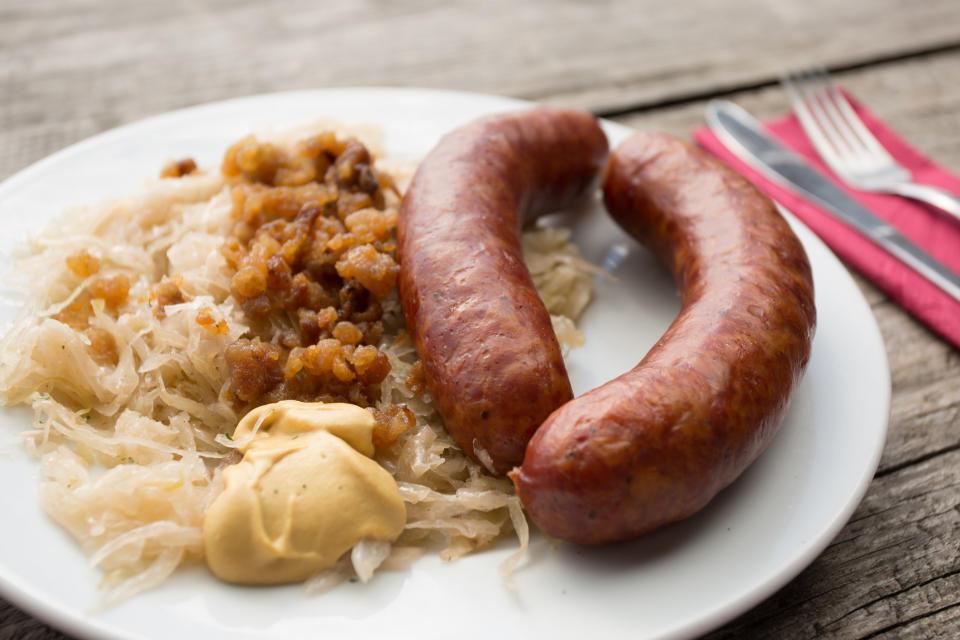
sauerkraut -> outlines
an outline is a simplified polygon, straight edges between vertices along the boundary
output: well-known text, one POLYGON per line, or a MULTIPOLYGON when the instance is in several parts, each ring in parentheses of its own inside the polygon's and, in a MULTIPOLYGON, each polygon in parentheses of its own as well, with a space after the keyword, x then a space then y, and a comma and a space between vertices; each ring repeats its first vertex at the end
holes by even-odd
MULTIPOLYGON (((230 286, 237 271, 221 250, 236 225, 230 179, 218 171, 199 172, 185 162, 132 196, 74 209, 27 242, 13 277, 25 290, 28 302, 0 343, 0 395, 6 404, 29 404, 34 410, 33 424, 23 433, 26 448, 40 459, 42 478, 39 497, 47 514, 74 537, 93 565, 103 570, 106 606, 161 582, 183 563, 202 561, 202 521, 208 505, 222 489, 220 470, 236 458, 230 436, 245 406, 230 389, 227 347, 251 336, 251 322, 230 286)), ((390 372, 377 386, 369 404, 381 411, 404 405, 416 420, 377 448, 377 461, 395 477, 407 507, 407 527, 395 544, 362 541, 333 568, 307 582, 308 591, 322 591, 352 576, 368 581, 375 570, 404 567, 425 552, 437 552, 447 561, 482 548, 506 532, 514 531, 520 548, 503 567, 507 575, 520 558, 528 540, 527 522, 509 479, 494 477, 460 451, 446 432, 423 385, 415 349, 404 331, 395 291, 383 299, 385 329, 377 347, 389 360, 390 372)), ((524 251, 536 283, 552 315, 561 340, 568 348, 583 341, 572 322, 590 299, 595 269, 582 260, 563 229, 539 228, 524 234, 524 251)), ((394 165, 399 186, 410 168, 394 165)), ((371 150, 379 147, 367 134, 371 150)), ((290 135, 277 137, 289 145, 290 135)))

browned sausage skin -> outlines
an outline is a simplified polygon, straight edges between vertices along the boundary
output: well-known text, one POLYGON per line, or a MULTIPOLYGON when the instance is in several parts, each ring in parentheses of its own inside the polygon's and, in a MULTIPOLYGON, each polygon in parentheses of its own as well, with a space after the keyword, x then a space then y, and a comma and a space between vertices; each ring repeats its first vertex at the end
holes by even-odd
POLYGON ((604 184, 604 200, 609 212, 624 230, 654 251, 671 268, 682 294, 683 309, 665 334, 634 369, 564 405, 549 417, 530 442, 522 465, 510 475, 529 514, 543 531, 558 538, 584 544, 600 544, 625 540, 695 513, 732 481, 763 451, 777 430, 789 398, 807 363, 816 319, 811 271, 804 249, 770 201, 749 182, 698 148, 667 135, 642 133, 631 137, 614 152, 604 184))
POLYGON ((446 135, 422 162, 403 198, 398 227, 399 289, 407 326, 424 365, 428 389, 450 434, 462 449, 477 459, 489 456, 495 470, 502 474, 521 462, 528 439, 547 416, 573 395, 548 314, 523 263, 520 236, 522 225, 537 215, 571 205, 594 188, 609 151, 606 137, 594 117, 587 112, 541 108, 483 118, 446 135))

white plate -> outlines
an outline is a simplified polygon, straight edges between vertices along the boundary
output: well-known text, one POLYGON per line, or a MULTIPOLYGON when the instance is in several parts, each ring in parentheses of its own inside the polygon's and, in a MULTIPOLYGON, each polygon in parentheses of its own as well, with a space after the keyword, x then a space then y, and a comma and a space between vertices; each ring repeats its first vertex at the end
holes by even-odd
MULTIPOLYGON (((346 584, 325 596, 304 597, 298 587, 242 588, 219 583, 201 567, 182 570, 164 585, 102 614, 86 613, 98 599, 98 573, 88 568, 80 550, 37 508, 37 464, 19 449, 15 435, 30 424, 27 412, 9 409, 0 414, 0 514, 0 592, 11 601, 69 633, 88 638, 203 638, 382 637, 512 637, 549 631, 554 637, 692 637, 720 625, 771 595, 808 565, 840 530, 863 495, 877 465, 884 440, 889 407, 889 377, 883 344, 870 310, 843 266, 805 227, 791 219, 814 265, 819 324, 809 368, 779 435, 761 459, 696 517, 630 543, 594 550, 536 540, 527 566, 516 574, 517 591, 507 591, 499 578, 498 565, 513 549, 509 544, 446 565, 429 556, 405 572, 380 574, 370 584, 346 584)), ((425 153, 442 133, 482 114, 530 105, 498 97, 413 89, 346 89, 285 93, 232 100, 165 114, 108 132, 61 151, 7 180, 0 188, 2 271, 9 265, 9 250, 31 230, 68 206, 131 190, 168 160, 190 155, 206 166, 216 166, 226 145, 261 125, 303 122, 319 116, 382 124, 389 153, 416 156, 425 153)), ((589 259, 600 263, 613 245, 626 256, 615 270, 616 282, 600 281, 597 298, 582 320, 588 346, 572 352, 568 367, 578 394, 633 366, 664 331, 680 307, 667 272, 610 223, 597 205, 576 224, 576 238, 589 259)), ((626 127, 604 123, 614 145, 631 133, 626 127)), ((0 320, 9 321, 14 309, 7 304, 0 320)))

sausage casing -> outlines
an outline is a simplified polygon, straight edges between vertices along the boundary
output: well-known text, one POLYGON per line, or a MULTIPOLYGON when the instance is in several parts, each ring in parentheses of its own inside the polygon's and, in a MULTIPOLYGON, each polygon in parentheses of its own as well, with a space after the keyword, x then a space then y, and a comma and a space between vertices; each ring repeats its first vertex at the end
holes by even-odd
POLYGON ((426 384, 450 434, 463 450, 503 473, 521 462, 528 439, 549 413, 573 396, 551 320, 523 263, 520 235, 522 225, 540 214, 569 206, 594 189, 608 154, 607 139, 593 115, 580 111, 540 108, 479 119, 446 135, 422 162, 402 200, 398 229, 399 289, 407 326, 424 365, 426 384))
POLYGON ((551 536, 584 544, 600 544, 629 539, 695 513, 735 479, 759 455, 773 437, 808 360, 816 318, 810 265, 802 246, 773 204, 745 179, 702 150, 665 134, 637 133, 614 151, 604 183, 604 205, 622 228, 653 251, 672 270, 682 295, 682 310, 669 329, 634 369, 564 405, 550 416, 530 441, 523 464, 510 475, 533 522, 551 536))

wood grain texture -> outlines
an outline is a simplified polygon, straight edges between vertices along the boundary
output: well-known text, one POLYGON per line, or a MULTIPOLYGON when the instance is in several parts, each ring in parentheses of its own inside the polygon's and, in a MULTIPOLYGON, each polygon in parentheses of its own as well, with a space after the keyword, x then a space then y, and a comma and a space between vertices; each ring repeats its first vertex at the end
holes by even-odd
POLYGON ((956 0, 928 0, 918 3, 884 0, 837 3, 832 0, 763 0, 660 2, 653 0, 525 2, 498 0, 483 3, 434 0, 331 2, 300 0, 284 3, 286 13, 278 16, 270 4, 251 0, 174 0, 167 2, 8 0, 0 6, 0 162, 0 178, 54 150, 95 133, 155 113, 229 97, 280 90, 336 86, 383 85, 437 87, 508 95, 603 110, 678 99, 769 80, 785 68, 803 64, 848 64, 960 42, 956 0))
POLYGON ((63 640, 69 638, 58 631, 35 619, 0 598, 0 640, 63 640))
MULTIPOLYGON (((429 86, 513 95, 561 105, 625 111, 617 121, 685 136, 702 122, 706 97, 728 96, 764 119, 787 111, 787 100, 773 84, 781 71, 815 63, 856 70, 837 74, 841 82, 916 146, 960 173, 960 4, 955 0, 900 1, 760 0, 666 2, 588 1, 471 3, 428 0, 339 3, 291 2, 289 16, 272 15, 264 2, 216 0, 172 1, 168 3, 9 1, 0 3, 0 179, 64 146, 104 130, 155 113, 217 99, 288 89, 360 85, 429 86)), ((886 344, 893 382, 890 428, 878 474, 852 519, 823 554, 797 578, 765 602, 709 637, 844 638, 934 638, 960 635, 960 351, 937 338, 867 282, 855 276, 876 317, 886 344)), ((54 640, 64 636, 0 600, 0 639, 54 640)))

